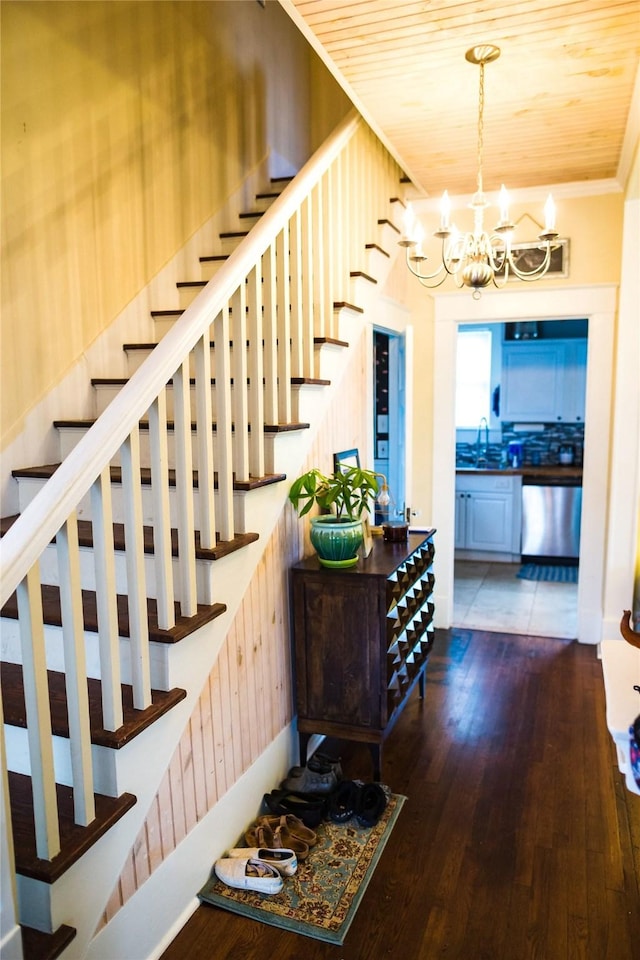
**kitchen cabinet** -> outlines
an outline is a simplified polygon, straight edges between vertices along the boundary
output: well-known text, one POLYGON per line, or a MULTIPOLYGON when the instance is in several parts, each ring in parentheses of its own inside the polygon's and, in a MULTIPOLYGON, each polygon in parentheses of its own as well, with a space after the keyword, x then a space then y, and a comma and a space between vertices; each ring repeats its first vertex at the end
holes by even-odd
POLYGON ((586 367, 587 339, 570 340, 540 341, 524 341, 503 344, 502 367, 502 391, 501 418, 506 421, 521 422, 580 422, 584 420, 586 385, 586 367))
POLYGON ((417 683, 424 690, 424 672, 433 642, 434 530, 409 536, 406 542, 388 543, 376 536, 371 554, 349 569, 322 568, 315 556, 304 560, 292 567, 293 648, 300 756, 304 763, 310 735, 319 734, 368 743, 373 757, 374 779, 380 779, 382 743, 417 683))
POLYGON ((505 559, 512 559, 520 554, 521 518, 521 476, 485 474, 481 473, 460 474, 456 476, 455 535, 454 544, 459 556, 471 558, 471 554, 482 555, 486 553, 494 555, 499 554, 505 559))

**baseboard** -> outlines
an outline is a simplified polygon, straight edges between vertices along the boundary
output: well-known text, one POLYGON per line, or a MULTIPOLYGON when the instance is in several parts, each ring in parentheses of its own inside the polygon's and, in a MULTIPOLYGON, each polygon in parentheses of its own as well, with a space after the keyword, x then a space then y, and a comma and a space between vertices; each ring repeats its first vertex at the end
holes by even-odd
POLYGON ((246 828, 258 814, 264 793, 269 792, 284 778, 293 761, 297 746, 293 725, 288 725, 227 793, 127 902, 90 943, 84 956, 88 960, 111 960, 115 957, 133 957, 157 960, 197 907, 197 892, 208 878, 214 861, 236 842, 246 828))

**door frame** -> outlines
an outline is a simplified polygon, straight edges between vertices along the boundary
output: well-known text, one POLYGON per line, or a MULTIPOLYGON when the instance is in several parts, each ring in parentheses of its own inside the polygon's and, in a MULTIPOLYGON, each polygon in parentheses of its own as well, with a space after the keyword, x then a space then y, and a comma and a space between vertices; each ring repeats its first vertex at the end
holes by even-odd
MULTIPOLYGON (((389 447, 388 468, 382 472, 386 476, 391 494, 398 510, 402 504, 402 517, 405 516, 407 504, 407 449, 408 445, 407 426, 407 364, 406 331, 399 331, 375 323, 372 328, 374 343, 376 334, 380 334, 389 338, 389 375, 388 426, 389 442, 396 441, 395 456, 391 456, 392 451, 389 447)), ((374 468, 378 470, 380 462, 377 456, 375 423, 372 423, 374 468)), ((374 386, 373 418, 375 421, 375 384, 374 386)))
POLYGON ((486 292, 475 302, 468 292, 435 295, 435 341, 433 431, 433 516, 437 534, 435 606, 435 626, 445 628, 451 627, 453 612, 455 484, 455 391, 457 325, 467 323, 585 318, 589 320, 580 560, 578 588, 578 638, 581 642, 597 644, 602 639, 606 546, 614 343, 617 290, 615 285, 592 286, 486 292))

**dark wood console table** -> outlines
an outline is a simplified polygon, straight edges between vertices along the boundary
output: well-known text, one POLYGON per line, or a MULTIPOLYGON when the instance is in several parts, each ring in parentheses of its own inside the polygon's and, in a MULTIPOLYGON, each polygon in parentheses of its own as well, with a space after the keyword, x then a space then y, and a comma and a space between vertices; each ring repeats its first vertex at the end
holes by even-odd
POLYGON ((313 733, 369 743, 372 755, 375 780, 380 780, 382 744, 417 682, 424 697, 424 677, 427 659, 433 643, 434 530, 410 535, 405 542, 388 543, 375 537, 372 553, 352 568, 339 570, 323 568, 315 556, 302 561, 292 568, 294 666, 301 762, 306 758, 309 738, 313 733))

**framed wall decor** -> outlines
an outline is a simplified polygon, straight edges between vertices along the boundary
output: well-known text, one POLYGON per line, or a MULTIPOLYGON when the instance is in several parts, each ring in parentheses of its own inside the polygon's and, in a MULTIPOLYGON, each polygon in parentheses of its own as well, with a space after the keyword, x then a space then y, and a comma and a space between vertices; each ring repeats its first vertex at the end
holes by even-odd
MULTIPOLYGON (((545 253, 538 240, 526 243, 512 244, 512 254, 516 265, 521 271, 528 272, 534 270, 543 260, 545 253)), ((565 278, 569 276, 569 239, 560 239, 555 241, 551 253, 550 267, 545 275, 551 278, 565 278)), ((521 280, 510 271, 508 280, 521 280)), ((504 275, 504 269, 496 273, 497 278, 504 275)))
POLYGON ((334 472, 336 472, 340 469, 345 470, 352 467, 360 467, 359 449, 353 447, 352 449, 334 453, 334 472))

